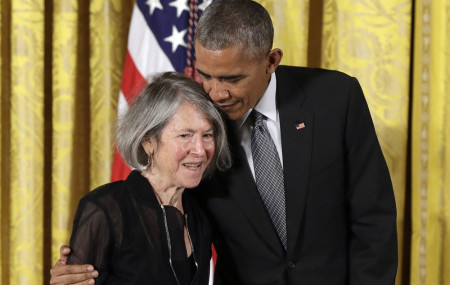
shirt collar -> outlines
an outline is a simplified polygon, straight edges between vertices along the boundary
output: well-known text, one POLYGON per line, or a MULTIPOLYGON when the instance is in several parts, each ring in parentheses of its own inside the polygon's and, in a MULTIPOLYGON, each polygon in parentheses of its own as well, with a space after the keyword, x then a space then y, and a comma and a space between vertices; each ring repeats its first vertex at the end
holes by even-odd
MULTIPOLYGON (((268 86, 265 92, 262 97, 256 105, 254 109, 262 114, 269 119, 275 121, 277 120, 276 105, 276 77, 275 72, 271 74, 271 78, 268 86)), ((238 128, 241 128, 244 123, 247 119, 252 110, 251 108, 242 118, 236 121, 238 128)))

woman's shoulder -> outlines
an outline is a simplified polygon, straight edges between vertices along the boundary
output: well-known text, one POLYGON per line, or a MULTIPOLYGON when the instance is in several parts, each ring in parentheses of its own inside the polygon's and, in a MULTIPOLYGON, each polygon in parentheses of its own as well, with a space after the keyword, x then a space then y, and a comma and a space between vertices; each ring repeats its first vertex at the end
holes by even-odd
POLYGON ((104 184, 92 190, 84 196, 83 197, 82 199, 87 200, 96 200, 103 199, 108 196, 114 196, 120 193, 123 188, 124 181, 115 181, 117 182, 112 182, 104 184))
POLYGON ((119 209, 120 205, 123 200, 124 186, 124 181, 118 181, 114 182, 111 182, 100 186, 94 189, 81 198, 79 203, 79 207, 83 208, 87 207, 92 209, 94 208, 103 212, 113 213, 119 209))

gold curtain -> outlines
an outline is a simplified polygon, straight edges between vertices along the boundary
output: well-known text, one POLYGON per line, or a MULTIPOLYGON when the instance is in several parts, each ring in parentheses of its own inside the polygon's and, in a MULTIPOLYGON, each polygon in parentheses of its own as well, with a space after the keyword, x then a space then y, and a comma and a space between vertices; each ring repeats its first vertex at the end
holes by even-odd
POLYGON ((132 7, 135 1, 105 0, 77 1, 72 0, 1 0, 1 111, 0 121, 1 133, 0 155, 1 171, 1 235, 0 284, 48 284, 50 268, 59 256, 59 245, 68 243, 74 212, 80 197, 93 188, 110 180, 113 145, 114 127, 122 66, 126 48, 126 39, 132 7))
POLYGON ((450 135, 450 98, 448 94, 450 86, 450 2, 446 0, 421 0, 416 2, 415 24, 413 93, 412 134, 412 214, 411 284, 415 285, 430 284, 450 285, 450 232, 450 135))
MULTIPOLYGON (((80 197, 95 186, 108 182, 110 178, 116 108, 130 16, 134 0, 0 0, 0 40, 1 66, 0 146, 1 186, 0 205, 0 283, 5 285, 24 284, 47 284, 49 277, 48 271, 58 257, 60 244, 68 244, 74 212, 80 197)), ((450 276, 446 269, 450 266, 450 197, 449 163, 450 159, 450 102, 444 91, 449 90, 450 67, 450 3, 445 0, 260 0, 270 13, 274 22, 275 34, 274 46, 282 48, 284 52, 283 64, 330 68, 340 70, 358 78, 365 92, 381 144, 390 169, 397 201, 400 263, 397 284, 450 284, 450 276)))
MULTIPOLYGON (((125 7, 121 0, 112 1, 98 0, 89 2, 55 1, 53 9, 53 28, 52 101, 52 174, 51 185, 52 203, 51 207, 52 215, 52 244, 66 244, 70 236, 71 224, 78 199, 90 189, 109 181, 111 173, 113 134, 122 66, 126 44, 126 35, 130 14, 124 14, 124 10, 130 12, 132 6, 125 7)), ((52 246, 52 257, 59 256, 58 246, 52 246)))
POLYGON ((306 66, 307 62, 307 51, 308 45, 306 44, 308 36, 308 24, 309 0, 261 0, 256 2, 258 2, 265 7, 270 14, 274 25, 274 32, 275 36, 274 41, 274 46, 282 49, 284 53, 282 63, 288 65, 306 66))
MULTIPOLYGON (((44 190, 43 192, 44 147, 44 79, 42 75, 44 71, 44 1, 34 1, 30 3, 14 1, 11 5, 9 42, 11 49, 10 67, 9 74, 2 73, 2 83, 8 80, 10 85, 9 134, 2 130, 2 142, 9 140, 7 144, 2 144, 2 147, 9 147, 10 161, 2 160, 2 177, 9 183, 8 200, 2 198, 2 231, 7 231, 9 236, 2 238, 2 255, 9 259, 7 263, 9 267, 3 267, 2 278, 7 277, 9 268, 10 277, 20 284, 37 282, 42 283, 43 275, 36 275, 35 272, 43 272, 42 262, 36 262, 36 257, 43 257, 43 232, 44 228, 43 213, 44 190), (10 176, 9 180, 5 177, 8 172, 10 176), (7 211, 7 216, 3 215, 7 211)), ((2 35, 2 42, 7 40, 2 35)), ((5 190, 2 186, 2 197, 5 190)), ((2 91, 2 97, 6 95, 2 91)))

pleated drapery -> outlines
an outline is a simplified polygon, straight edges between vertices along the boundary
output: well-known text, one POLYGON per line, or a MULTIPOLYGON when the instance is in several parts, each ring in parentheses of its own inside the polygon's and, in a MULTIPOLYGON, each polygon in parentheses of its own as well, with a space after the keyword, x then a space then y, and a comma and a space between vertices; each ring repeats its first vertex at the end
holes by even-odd
POLYGON ((1 255, 0 264, 1 284, 46 284, 49 279, 49 269, 59 257, 59 245, 68 243, 74 214, 79 198, 94 187, 109 181, 111 173, 114 127, 123 61, 126 48, 126 39, 133 1, 93 0, 89 1, 3 0, 1 4, 1 114, 0 118, 1 134, 1 150, 0 154, 1 170, 1 255))
POLYGON ((45 48, 44 31, 44 1, 34 1, 30 3, 15 1, 9 3, 10 15, 3 13, 6 3, 2 1, 2 33, 4 29, 3 23, 9 19, 9 30, 8 39, 2 35, 2 87, 4 83, 10 94, 5 94, 2 89, 2 103, 7 100, 9 108, 2 104, 2 202, 1 216, 2 236, 2 284, 11 284, 3 281, 8 276, 17 284, 43 284, 43 278, 43 268, 42 259, 43 255, 44 223, 43 207, 44 199, 44 120, 44 52, 45 48), (3 49, 7 44, 10 48, 10 59, 3 58, 3 49), (6 112, 9 116, 5 119, 6 112))
POLYGON ((450 2, 445 0, 416 0, 413 64, 413 83, 412 133, 412 214, 411 285, 434 284, 450 284, 450 227, 450 98, 449 94, 450 82, 450 2))
MULTIPOLYGON (((48 284, 49 270, 59 256, 59 245, 68 243, 74 214, 79 198, 93 188, 110 180, 114 138, 114 127, 123 61, 125 56, 129 23, 134 0, 0 0, 0 54, 0 89, 0 166, 0 206, 0 283, 5 285, 26 284, 48 284)), ((397 284, 450 284, 450 238, 448 232, 450 225, 450 100, 448 94, 450 79, 450 2, 446 0, 260 0, 272 16, 275 30, 275 45, 284 51, 283 64, 338 69, 358 78, 364 90, 393 181, 398 211, 399 255, 400 259, 397 284)))

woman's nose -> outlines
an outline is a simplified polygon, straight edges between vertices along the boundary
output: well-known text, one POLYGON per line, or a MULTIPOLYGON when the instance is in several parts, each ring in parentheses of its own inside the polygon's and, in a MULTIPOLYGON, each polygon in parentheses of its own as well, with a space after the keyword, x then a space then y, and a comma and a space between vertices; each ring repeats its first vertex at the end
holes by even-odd
POLYGON ((202 155, 206 153, 204 142, 203 143, 202 137, 194 137, 192 141, 191 150, 191 152, 195 154, 202 155))

